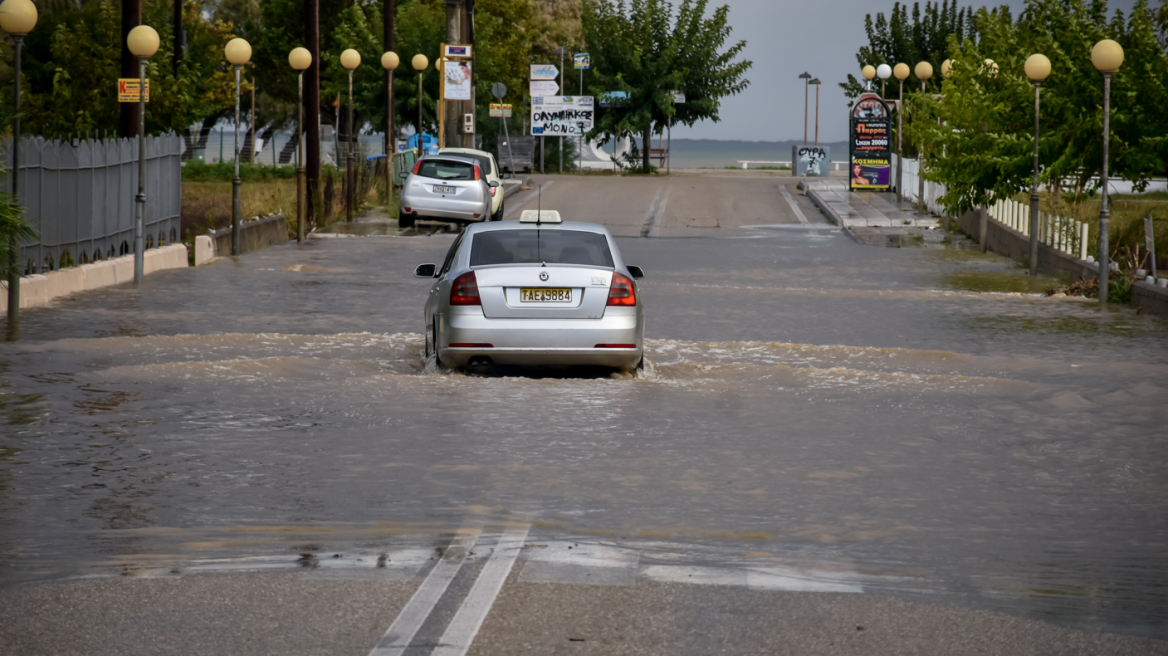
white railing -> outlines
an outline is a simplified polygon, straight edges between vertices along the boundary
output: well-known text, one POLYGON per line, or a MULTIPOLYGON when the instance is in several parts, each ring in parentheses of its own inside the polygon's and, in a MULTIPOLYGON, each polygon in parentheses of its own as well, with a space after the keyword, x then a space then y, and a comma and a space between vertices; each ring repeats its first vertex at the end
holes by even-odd
MULTIPOLYGON (((1080 259, 1087 259, 1088 225, 1071 218, 1059 216, 1048 212, 1038 211, 1038 241, 1080 259)), ((989 216, 1029 237, 1031 229, 1030 205, 1011 200, 1004 200, 996 203, 988 209, 989 216)))
MULTIPOLYGON (((1087 259, 1088 224, 1070 218, 1039 211, 1038 241, 1080 259, 1087 259)), ((1026 204, 1006 199, 987 208, 990 217, 1027 236, 1030 234, 1030 207, 1026 204)), ((917 160, 905 159, 903 173, 904 197, 919 203, 920 182, 918 176, 919 167, 917 160)), ((926 180, 924 187, 924 201, 928 210, 935 214, 944 216, 946 211, 937 200, 947 192, 943 185, 926 180)), ((893 176, 895 172, 896 156, 893 154, 893 176)))

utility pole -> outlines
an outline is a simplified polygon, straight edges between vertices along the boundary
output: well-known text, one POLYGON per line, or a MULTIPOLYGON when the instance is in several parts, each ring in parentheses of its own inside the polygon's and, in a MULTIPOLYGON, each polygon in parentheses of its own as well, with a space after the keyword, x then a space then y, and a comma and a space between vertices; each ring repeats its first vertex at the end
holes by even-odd
MULTIPOLYGON (((387 158, 387 179, 392 173, 392 162, 395 149, 395 113, 393 89, 394 71, 386 71, 386 116, 385 139, 385 151, 387 158)), ((394 22, 395 18, 395 0, 384 0, 383 35, 384 52, 395 52, 394 22)), ((387 193, 392 193, 392 181, 387 187, 387 193)))
MULTIPOLYGON (((462 27, 465 8, 464 0, 446 0, 446 19, 445 44, 457 44, 462 43, 463 34, 462 27)), ((462 103, 445 100, 442 108, 444 120, 443 144, 449 147, 462 143, 460 138, 461 108, 462 103)), ((445 87, 445 60, 443 56, 438 59, 439 68, 438 72, 439 84, 445 87)))
MULTIPOLYGON (((476 94, 473 82, 477 49, 474 47, 475 43, 474 20, 475 0, 464 0, 463 19, 464 43, 472 46, 471 68, 472 72, 471 99, 460 103, 463 107, 463 114, 476 114, 476 94)), ((462 144, 464 148, 475 148, 475 133, 464 131, 462 144)))
POLYGON ((183 0, 174 0, 173 6, 174 16, 173 24, 174 34, 174 43, 173 64, 175 76, 177 78, 184 51, 183 24, 183 0))
POLYGON ((306 184, 307 214, 310 220, 314 218, 315 199, 318 199, 321 166, 320 151, 320 64, 319 21, 319 0, 304 0, 305 20, 306 28, 305 32, 306 46, 312 56, 312 62, 306 71, 306 92, 304 100, 307 109, 306 144, 306 184))
MULTIPOLYGON (((122 0, 121 7, 122 11, 121 20, 121 62, 120 69, 122 78, 138 78, 140 73, 138 59, 129 51, 127 39, 131 30, 141 24, 142 7, 141 0, 122 0)), ((139 103, 126 102, 120 104, 120 130, 122 138, 132 138, 139 135, 140 112, 139 103)))

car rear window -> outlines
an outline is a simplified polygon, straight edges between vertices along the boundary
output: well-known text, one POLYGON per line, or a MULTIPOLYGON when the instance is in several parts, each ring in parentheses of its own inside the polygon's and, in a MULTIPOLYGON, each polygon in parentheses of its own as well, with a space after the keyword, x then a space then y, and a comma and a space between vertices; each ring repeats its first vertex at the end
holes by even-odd
POLYGON ((495 174, 490 157, 471 153, 465 153, 461 152, 456 154, 460 157, 476 160, 485 175, 490 175, 495 174))
POLYGON ((604 234, 574 230, 544 229, 519 229, 515 230, 496 230, 475 234, 471 246, 471 267, 478 266, 519 263, 552 263, 603 267, 613 269, 614 261, 604 234))
POLYGON ((426 177, 444 180, 474 180, 474 167, 471 163, 446 160, 423 160, 418 175, 426 177))

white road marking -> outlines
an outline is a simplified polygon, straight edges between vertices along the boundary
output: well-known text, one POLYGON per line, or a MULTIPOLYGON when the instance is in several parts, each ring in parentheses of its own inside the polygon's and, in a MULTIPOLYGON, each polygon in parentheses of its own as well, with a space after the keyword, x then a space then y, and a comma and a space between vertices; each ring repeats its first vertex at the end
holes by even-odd
POLYGON ((659 222, 665 210, 671 189, 671 187, 660 187, 657 192, 646 215, 641 232, 641 237, 657 237, 659 222), (663 189, 665 193, 662 198, 662 193, 663 189))
POLYGON ((787 190, 785 185, 779 185, 782 194, 789 204, 801 224, 809 224, 809 222, 801 211, 796 202, 787 190))
POLYGON ((371 652, 369 656, 401 656, 410 645, 415 635, 428 617, 458 572, 477 539, 478 535, 477 531, 458 535, 394 621, 371 652))
MULTIPOLYGON (((534 190, 521 200, 517 200, 511 205, 510 209, 506 210, 503 216, 504 219, 509 216, 531 200, 537 197, 540 193, 540 188, 534 190)), ((546 182, 541 185, 541 188, 547 188, 553 185, 555 180, 546 182)), ((506 201, 506 196, 504 200, 506 201)))
POLYGON ((439 641, 438 645, 432 652, 432 656, 462 656, 466 654, 510 572, 524 544, 529 528, 524 526, 504 533, 469 593, 439 641))

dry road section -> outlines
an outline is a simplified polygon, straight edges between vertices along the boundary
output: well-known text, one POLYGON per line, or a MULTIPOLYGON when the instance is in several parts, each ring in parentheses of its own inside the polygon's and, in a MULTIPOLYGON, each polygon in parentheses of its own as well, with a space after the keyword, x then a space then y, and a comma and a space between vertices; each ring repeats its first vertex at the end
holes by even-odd
POLYGON ((117 285, 26 310, 16 339, 0 344, 0 639, 1 654, 369 654, 497 656, 519 654, 1164 654, 1167 650, 1168 452, 1162 447, 1168 375, 1168 327, 1161 319, 1037 294, 1042 285, 1005 260, 926 241, 889 248, 861 247, 824 221, 789 178, 713 174, 621 178, 550 176, 508 199, 509 214, 539 206, 610 227, 627 262, 644 268, 647 367, 636 375, 584 370, 503 370, 476 376, 438 369, 424 355, 422 308, 431 285, 410 275, 418 263, 441 262, 453 235, 319 239, 149 276, 144 286, 117 285))

